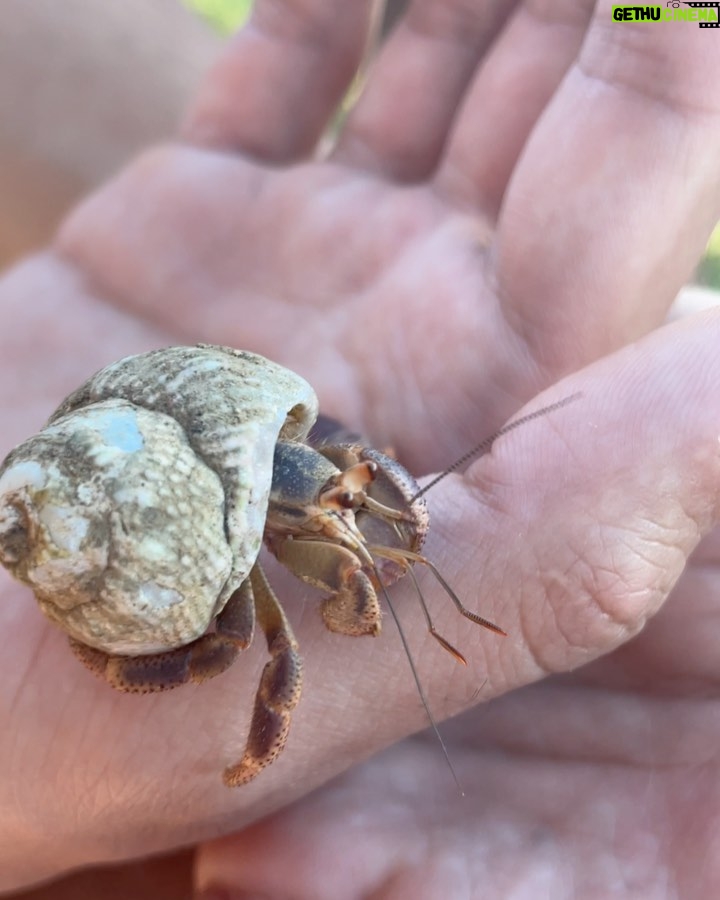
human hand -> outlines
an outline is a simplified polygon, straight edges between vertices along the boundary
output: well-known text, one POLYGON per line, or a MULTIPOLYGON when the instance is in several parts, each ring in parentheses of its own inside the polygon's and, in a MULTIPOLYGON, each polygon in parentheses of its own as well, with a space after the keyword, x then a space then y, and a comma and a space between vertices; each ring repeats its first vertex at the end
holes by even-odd
MULTIPOLYGON (((718 214, 716 165, 720 117, 707 90, 720 67, 714 45, 699 29, 611 26, 608 6, 551 10, 562 22, 518 6, 500 39, 492 41, 509 4, 465 13, 463 5, 420 3, 390 40, 329 161, 305 161, 357 63, 369 4, 358 2, 340 16, 326 3, 306 3, 304 15, 260 3, 255 25, 239 36, 200 93, 180 144, 153 152, 88 202, 66 223, 52 254, 10 275, 2 293, 8 327, 1 336, 8 446, 30 433, 63 394, 104 361, 164 343, 206 340, 251 348, 299 370, 317 387, 324 410, 394 447, 417 473, 441 468, 550 384, 541 404, 581 389, 583 400, 506 438, 464 477, 449 478, 430 495, 434 524, 427 551, 466 602, 508 629, 509 639, 478 633, 423 579, 439 629, 472 659, 469 673, 428 645, 405 584, 394 591, 432 707, 439 719, 601 656, 628 640, 664 602, 695 545, 717 517, 717 315, 663 329, 615 354, 659 325, 718 214)), ((303 896, 337 896, 351 866, 362 870, 352 890, 405 896, 419 878, 426 896, 448 895, 449 872, 468 871, 468 888, 503 897, 509 878, 529 885, 539 869, 587 891, 603 860, 634 853, 611 826, 580 841, 574 832, 597 827, 596 799, 638 839, 657 838, 667 877, 684 878, 679 850, 682 816, 698 815, 697 800, 682 793, 717 738, 701 695, 713 681, 714 545, 709 543, 695 579, 686 574, 674 598, 639 639, 576 675, 514 693, 450 726, 451 754, 470 799, 459 802, 438 752, 412 739, 236 840, 203 851, 199 878, 210 884, 233 859, 232 883, 269 891, 274 876, 303 896), (662 802, 682 805, 676 822, 659 823, 662 802), (695 739, 690 749, 676 739, 680 717, 695 739), (643 810, 652 777, 658 805, 643 810), (362 825, 343 829, 360 808, 362 825), (659 781, 669 765, 674 785, 659 781)), ((278 589, 298 629, 307 681, 286 752, 259 780, 235 793, 223 788, 218 775, 242 745, 263 654, 251 650, 220 680, 155 698, 116 696, 77 665, 60 634, 42 621, 28 594, 1 575, 3 633, 14 635, 4 660, 3 721, 19 723, 0 745, 0 761, 13 780, 0 785, 1 845, 10 849, 5 888, 79 864, 128 857, 230 831, 287 803, 424 725, 424 714, 392 628, 376 641, 351 641, 323 632, 311 593, 281 577, 278 589)), ((703 781, 705 822, 715 807, 703 781)))

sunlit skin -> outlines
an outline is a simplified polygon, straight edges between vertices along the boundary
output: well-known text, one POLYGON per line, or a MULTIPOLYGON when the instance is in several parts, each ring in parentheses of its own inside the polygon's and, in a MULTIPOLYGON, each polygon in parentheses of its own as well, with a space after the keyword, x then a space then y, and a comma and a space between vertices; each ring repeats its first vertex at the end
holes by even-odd
POLYGON ((150 698, 118 695, 80 666, 25 590, 0 571, 2 634, 0 732, 0 889, 13 889, 74 866, 124 859, 223 836, 199 850, 196 882, 301 898, 316 898, 705 897, 720 881, 716 836, 720 819, 718 664, 720 629, 718 506, 720 482, 720 314, 713 310, 664 327, 668 307, 701 253, 720 210, 720 112, 717 34, 693 24, 611 23, 610 3, 416 1, 371 70, 366 89, 329 158, 313 161, 314 149, 361 56, 370 3, 260 1, 253 23, 233 41, 201 87, 176 142, 147 153, 69 217, 51 249, 9 273, 1 284, 2 452, 35 430, 62 396, 103 363, 146 348, 202 340, 250 348, 297 370, 315 385, 323 410, 389 448, 419 477, 438 471, 509 418, 581 391, 583 398, 500 439, 491 454, 428 493, 432 527, 424 550, 467 606, 508 631, 502 638, 462 618, 427 572, 418 574, 439 631, 469 660, 463 668, 431 639, 407 578, 392 590, 436 718, 464 714, 443 729, 466 798, 461 800, 427 724, 400 642, 387 616, 381 638, 328 635, 318 613, 319 594, 272 569, 271 576, 298 637, 305 663, 305 690, 284 755, 251 784, 230 792, 217 776, 246 732, 264 649, 258 643, 218 680, 150 698))

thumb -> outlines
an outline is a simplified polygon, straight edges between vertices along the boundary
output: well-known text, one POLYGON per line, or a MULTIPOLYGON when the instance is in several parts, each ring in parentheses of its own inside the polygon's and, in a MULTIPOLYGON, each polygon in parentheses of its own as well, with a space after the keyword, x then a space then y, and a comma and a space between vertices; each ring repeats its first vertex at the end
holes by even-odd
MULTIPOLYGON (((482 631, 458 616, 452 604, 438 605, 433 588, 427 591, 438 629, 468 654, 470 672, 447 662, 426 633, 420 616, 408 615, 407 631, 430 702, 439 719, 472 705, 478 693, 495 697, 552 672, 567 671, 609 652, 636 634, 667 598, 698 541, 718 522, 720 491, 720 356, 720 311, 713 311, 666 327, 565 380, 532 404, 539 407, 579 390, 584 394, 579 401, 499 440, 491 455, 477 462, 464 477, 449 477, 433 495, 434 523, 427 550, 468 605, 500 623, 510 635, 504 639, 482 631)), ((424 714, 397 654, 379 651, 375 643, 371 668, 363 680, 350 653, 344 655, 340 671, 326 653, 303 717, 298 716, 295 746, 286 772, 296 765, 306 789, 424 724, 424 714), (329 696, 343 690, 342 708, 329 696), (333 701, 337 707, 332 729, 329 723, 333 701)), ((199 848, 196 872, 197 888, 227 890, 226 897, 276 896, 292 884, 298 896, 322 896, 319 871, 308 860, 327 856, 327 845, 308 851, 314 835, 336 834, 346 797, 340 789, 319 814, 312 797, 244 830, 199 848), (311 880, 305 895, 297 886, 311 880)), ((356 846, 348 851, 354 859, 369 859, 367 850, 356 846)), ((392 598, 402 608, 405 588, 399 585, 392 598)), ((311 671, 319 656, 307 654, 311 671)), ((428 786, 419 781, 411 790, 424 791, 428 786)), ((366 783, 365 798, 374 796, 366 783)))
MULTIPOLYGON (((430 708, 439 720, 551 674, 568 671, 607 653, 636 635, 667 598, 697 543, 717 521, 720 478, 720 356, 720 309, 665 327, 562 381, 533 402, 526 413, 580 391, 583 398, 499 439, 491 454, 476 462, 464 476, 450 476, 430 493, 431 527, 425 551, 467 607, 501 626, 509 635, 502 638, 461 617, 427 570, 417 574, 437 631, 468 658, 468 668, 461 667, 430 638, 410 578, 403 579, 389 592, 404 628, 430 708)), ((295 798, 384 747, 426 726, 428 720, 390 620, 381 639, 366 641, 329 636, 310 608, 300 631, 306 670, 306 691, 294 717, 291 740, 281 760, 242 795, 248 797, 277 779, 293 789, 286 799, 295 798)))

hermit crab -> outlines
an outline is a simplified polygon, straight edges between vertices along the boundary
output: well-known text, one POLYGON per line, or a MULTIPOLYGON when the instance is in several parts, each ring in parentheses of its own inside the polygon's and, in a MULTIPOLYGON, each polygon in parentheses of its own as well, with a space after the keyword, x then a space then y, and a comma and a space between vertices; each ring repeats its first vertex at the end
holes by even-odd
MULTIPOLYGON (((295 576, 325 592, 320 611, 328 630, 347 635, 378 635, 382 624, 378 593, 407 572, 414 561, 429 564, 419 553, 429 524, 426 504, 413 477, 392 458, 358 442, 311 444, 307 439, 319 412, 315 392, 300 376, 253 353, 209 345, 163 349, 123 359, 97 373, 61 404, 42 431, 13 450, 0 467, 0 561, 14 576, 32 588, 43 612, 69 635, 72 650, 85 665, 119 691, 152 693, 221 674, 251 642, 256 621, 265 633, 270 657, 260 679, 247 745, 239 762, 225 769, 224 780, 230 787, 248 782, 277 757, 286 743, 291 713, 301 693, 302 667, 294 632, 257 559, 262 542, 295 576)), ((450 590, 459 612, 481 625, 501 630, 465 608, 450 590)), ((428 616, 429 629, 446 649, 462 658, 433 628, 428 616)))

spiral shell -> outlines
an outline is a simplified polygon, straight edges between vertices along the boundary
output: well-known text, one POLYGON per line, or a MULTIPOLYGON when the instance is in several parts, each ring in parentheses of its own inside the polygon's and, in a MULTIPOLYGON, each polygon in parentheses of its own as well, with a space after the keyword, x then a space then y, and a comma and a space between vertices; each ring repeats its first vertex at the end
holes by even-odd
POLYGON ((167 348, 124 359, 98 372, 61 404, 42 431, 12 451, 0 468, 0 560, 14 576, 32 587, 44 612, 77 640, 111 653, 144 654, 178 647, 201 635, 251 569, 261 545, 272 475, 273 452, 278 438, 303 440, 317 416, 317 400, 311 387, 299 376, 255 354, 214 346, 167 348))

